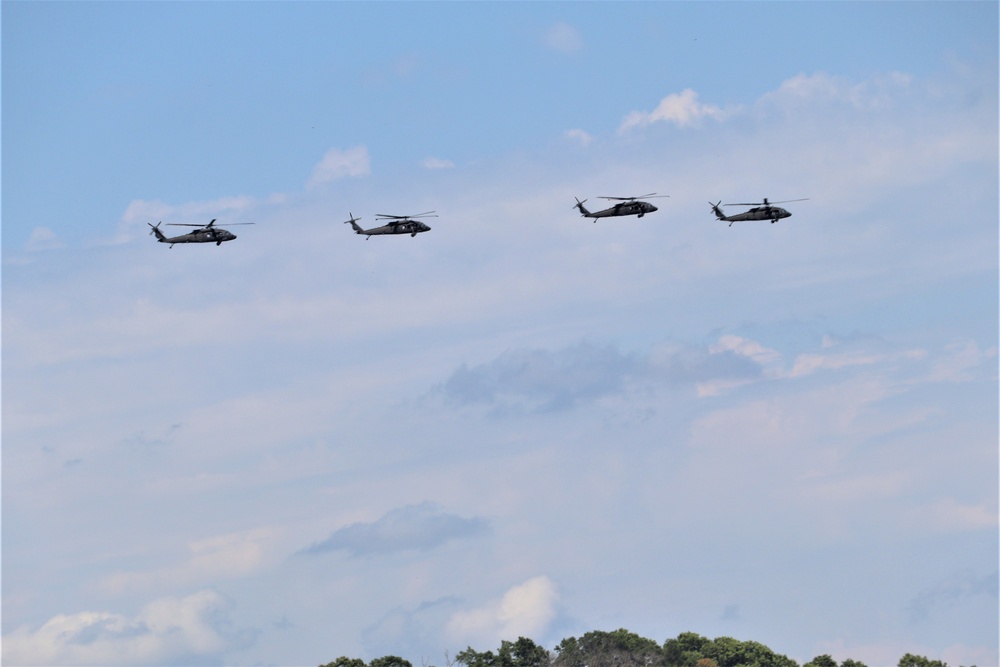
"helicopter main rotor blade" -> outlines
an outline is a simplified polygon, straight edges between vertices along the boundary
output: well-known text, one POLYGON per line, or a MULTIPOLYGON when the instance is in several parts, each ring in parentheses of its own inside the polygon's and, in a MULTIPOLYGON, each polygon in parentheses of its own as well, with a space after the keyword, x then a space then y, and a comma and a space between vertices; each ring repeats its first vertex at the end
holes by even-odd
POLYGON ((380 214, 376 214, 378 218, 389 219, 393 219, 402 220, 423 217, 438 217, 435 211, 430 211, 413 215, 398 215, 380 214))
POLYGON ((738 203, 724 204, 724 206, 767 206, 775 204, 788 203, 808 200, 808 198, 802 198, 804 199, 787 200, 777 201, 773 201, 765 200, 764 202, 748 203, 738 203))
POLYGON ((669 197, 669 195, 658 195, 655 193, 651 193, 643 195, 630 197, 618 197, 604 196, 599 198, 608 200, 621 201, 632 201, 642 199, 658 197, 669 197))
MULTIPOLYGON (((182 226, 197 227, 207 229, 219 229, 212 224, 206 225, 192 223, 166 223, 170 226, 182 226)), ((257 224, 252 222, 245 222, 243 223, 227 223, 226 226, 248 225, 252 225, 257 224)))

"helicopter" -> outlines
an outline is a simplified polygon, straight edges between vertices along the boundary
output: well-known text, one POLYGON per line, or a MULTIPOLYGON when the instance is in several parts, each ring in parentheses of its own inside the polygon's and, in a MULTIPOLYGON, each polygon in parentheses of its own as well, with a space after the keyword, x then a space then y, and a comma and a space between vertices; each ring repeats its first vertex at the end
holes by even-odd
POLYGON ((600 197, 604 199, 619 202, 607 209, 595 212, 591 212, 582 205, 588 200, 580 201, 577 197, 575 206, 583 216, 593 218, 596 224, 598 218, 632 215, 636 215, 640 218, 646 214, 658 211, 657 207, 647 202, 640 200, 651 198, 669 197, 669 195, 656 195, 656 192, 636 197, 600 197))
POLYGON ((787 200, 771 203, 765 197, 762 203, 748 203, 726 204, 724 206, 754 206, 749 211, 726 217, 720 209, 721 201, 715 204, 709 203, 718 220, 729 221, 731 227, 734 221, 749 221, 770 220, 772 224, 780 219, 790 217, 791 213, 785 209, 772 204, 788 203, 808 200, 806 199, 787 200))
POLYGON ((356 222, 362 218, 356 218, 350 213, 350 219, 343 224, 351 224, 354 230, 358 234, 366 235, 366 240, 373 235, 381 235, 408 234, 412 237, 419 233, 430 231, 431 227, 416 218, 431 217, 438 217, 434 211, 405 216, 377 214, 377 220, 386 224, 366 230, 360 227, 356 222))
MULTIPOLYGON (((151 235, 155 234, 158 242, 170 244, 171 249, 175 243, 208 243, 213 242, 220 246, 222 242, 237 239, 236 235, 224 229, 213 226, 217 219, 213 219, 206 225, 183 223, 167 223, 172 226, 186 226, 199 228, 189 233, 174 237, 168 237, 158 229, 162 221, 154 225, 147 223, 151 228, 151 235)), ((250 225, 256 223, 231 223, 237 225, 250 225)))

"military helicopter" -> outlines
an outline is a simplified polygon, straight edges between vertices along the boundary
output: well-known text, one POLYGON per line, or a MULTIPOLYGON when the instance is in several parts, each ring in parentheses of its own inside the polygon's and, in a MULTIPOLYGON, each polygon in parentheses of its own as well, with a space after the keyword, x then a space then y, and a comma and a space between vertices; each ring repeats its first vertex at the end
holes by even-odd
POLYGON ((595 212, 591 212, 582 205, 588 200, 580 201, 577 197, 575 206, 583 216, 593 218, 596 224, 598 218, 632 215, 636 215, 640 218, 646 214, 658 211, 657 207, 647 202, 640 200, 651 198, 669 197, 669 195, 656 195, 656 192, 636 197, 600 197, 604 199, 619 202, 607 209, 595 212))
POLYGON ((726 217, 720 209, 721 201, 715 204, 709 203, 718 220, 729 221, 731 227, 734 221, 751 221, 770 220, 772 224, 780 219, 790 217, 791 213, 785 209, 772 204, 788 203, 808 200, 806 199, 787 200, 771 203, 765 197, 762 203, 745 203, 727 204, 723 206, 754 206, 749 211, 726 217))
POLYGON ((350 219, 343 224, 351 224, 357 234, 366 235, 366 240, 373 235, 411 234, 411 238, 419 233, 432 230, 429 226, 416 218, 433 217, 438 217, 433 211, 412 215, 404 216, 377 214, 377 220, 386 224, 366 230, 360 227, 356 222, 362 218, 356 218, 350 213, 350 219))
MULTIPOLYGON (((213 226, 217 219, 213 219, 206 225, 183 223, 167 223, 172 226, 186 226, 199 228, 189 233, 174 237, 167 237, 159 229, 160 222, 155 225, 147 223, 151 228, 151 235, 155 234, 158 242, 169 243, 172 249, 174 243, 208 243, 213 242, 220 246, 222 242, 237 239, 236 235, 226 230, 213 226)), ((251 225, 256 223, 230 223, 236 225, 251 225)))

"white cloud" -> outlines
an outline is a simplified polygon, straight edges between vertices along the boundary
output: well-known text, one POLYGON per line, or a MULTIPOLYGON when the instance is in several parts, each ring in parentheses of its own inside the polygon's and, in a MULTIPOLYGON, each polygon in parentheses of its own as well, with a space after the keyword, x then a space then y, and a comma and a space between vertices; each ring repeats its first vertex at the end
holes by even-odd
POLYGON ((988 359, 995 359, 997 355, 997 346, 991 346, 984 351, 972 340, 954 341, 946 347, 946 354, 934 363, 931 373, 931 379, 935 381, 960 382, 972 380, 976 377, 975 371, 982 367, 988 359))
POLYGON ((990 529, 996 530, 1000 522, 1000 516, 997 512, 995 505, 985 503, 976 505, 963 504, 952 498, 944 498, 937 501, 928 507, 923 507, 914 512, 914 523, 926 525, 942 532, 962 532, 975 530, 990 529))
POLYGON ((423 167, 430 170, 447 169, 451 169, 455 167, 455 163, 450 160, 433 157, 427 157, 422 162, 423 167))
POLYGON ((307 183, 307 188, 312 188, 345 177, 358 177, 370 175, 370 157, 366 146, 360 145, 344 150, 334 148, 330 149, 315 168, 312 175, 307 183))
POLYGON ((37 227, 32 232, 24 248, 30 252, 34 252, 62 248, 64 244, 51 229, 44 227, 37 227))
POLYGON ((496 644, 505 639, 514 639, 519 636, 536 637, 543 635, 557 615, 558 592, 554 583, 547 576, 537 576, 511 588, 500 599, 477 609, 454 613, 446 625, 449 638, 455 645, 473 645, 496 644))
POLYGON ((836 355, 810 354, 802 354, 797 356, 790 372, 790 377, 798 377, 808 375, 821 370, 835 370, 846 367, 861 365, 871 365, 883 360, 879 355, 854 352, 836 355))
POLYGON ((565 132, 564 135, 567 139, 577 142, 584 147, 588 146, 593 142, 593 137, 585 131, 581 129, 570 129, 565 132))
POLYGON ((177 664, 196 658, 217 656, 237 643, 245 642, 251 635, 230 636, 224 629, 233 604, 215 591, 202 591, 184 598, 163 598, 149 603, 135 618, 108 612, 85 612, 56 615, 35 632, 23 627, 3 637, 3 660, 5 664, 34 665, 124 665, 177 664))
POLYGON ((560 22, 551 27, 546 33, 544 37, 544 43, 550 49, 561 53, 570 54, 578 52, 583 48, 584 44, 582 37, 577 29, 565 23, 560 22))
POLYGON ((718 121, 722 120, 729 114, 720 107, 699 102, 697 93, 691 89, 686 89, 680 93, 671 94, 661 100, 658 106, 652 112, 634 111, 627 115, 618 130, 620 134, 636 128, 641 128, 659 122, 668 122, 680 127, 697 126, 705 117, 718 121))
POLYGON ((836 104, 846 104, 858 110, 884 109, 894 105, 911 85, 912 77, 906 74, 895 72, 879 75, 855 84, 843 77, 832 76, 824 72, 819 72, 811 75, 799 74, 782 82, 778 89, 762 96, 758 101, 758 108, 773 105, 787 110, 797 106, 821 103, 825 105, 836 104))
POLYGON ((256 572, 266 565, 278 537, 276 531, 269 529, 257 529, 242 533, 229 534, 188 543, 189 557, 181 564, 148 572, 124 572, 113 574, 105 578, 102 583, 105 590, 114 594, 132 592, 139 588, 146 589, 161 586, 179 586, 247 576, 256 572))
POLYGON ((762 366, 770 366, 781 361, 781 354, 773 349, 767 348, 756 341, 731 334, 727 334, 720 337, 717 343, 710 347, 709 351, 714 354, 730 352, 747 357, 762 366))

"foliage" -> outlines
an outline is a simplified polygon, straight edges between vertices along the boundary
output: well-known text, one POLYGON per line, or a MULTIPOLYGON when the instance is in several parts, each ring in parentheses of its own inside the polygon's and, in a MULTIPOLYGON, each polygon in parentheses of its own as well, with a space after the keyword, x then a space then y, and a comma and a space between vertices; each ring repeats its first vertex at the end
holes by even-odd
POLYGON ((529 638, 519 637, 517 642, 503 641, 496 655, 492 651, 478 652, 469 647, 456 655, 455 662, 464 664, 468 667, 548 667, 551 661, 549 653, 529 638))
POLYGON ((340 656, 334 661, 318 667, 365 667, 365 662, 362 660, 354 658, 348 658, 344 656, 340 656))
POLYGON ((808 663, 807 663, 802 667, 837 667, 837 662, 828 653, 815 657, 808 663))
POLYGON ((553 667, 649 667, 662 664, 662 650, 656 642, 623 629, 611 632, 599 631, 588 632, 580 638, 571 637, 563 640, 556 648, 558 655, 553 662, 553 667))
POLYGON ((705 647, 705 656, 714 659, 719 667, 798 667, 797 663, 786 656, 774 653, 771 649, 764 645, 753 641, 741 641, 728 637, 719 637, 705 647))
POLYGON ((939 660, 931 660, 925 657, 906 653, 900 660, 897 667, 947 667, 947 664, 939 660))
POLYGON ((369 667, 413 667, 412 663, 400 657, 391 655, 375 659, 369 663, 369 667))
MULTIPOLYGON (((554 655, 528 638, 520 637, 515 641, 502 640, 499 650, 479 652, 469 646, 455 656, 454 664, 470 667, 799 667, 797 662, 756 641, 742 641, 729 637, 707 638, 693 632, 682 632, 676 638, 668 639, 662 645, 624 629, 612 631, 591 631, 579 637, 564 638, 556 647, 554 655)), ((410 662, 400 657, 390 655, 375 659, 367 664, 362 660, 343 656, 321 667, 414 667, 410 662)), ((945 662, 907 653, 899 660, 898 667, 948 667, 945 662)), ((837 663, 828 653, 815 657, 802 667, 837 667, 837 663)), ((867 667, 864 663, 846 658, 839 667, 867 667)))
POLYGON ((701 660, 712 660, 704 657, 705 647, 713 641, 692 632, 683 632, 674 639, 668 639, 665 643, 663 649, 664 667, 700 667, 701 660))

